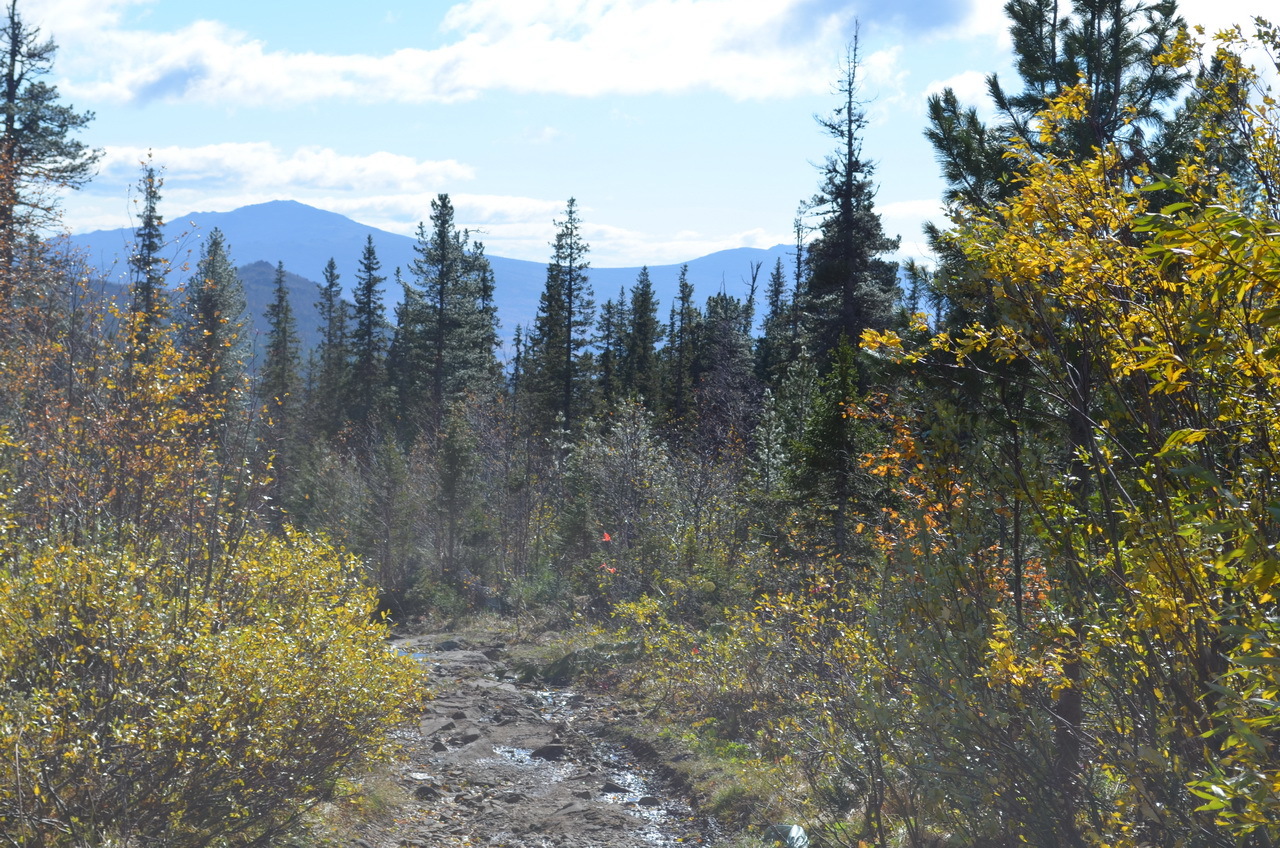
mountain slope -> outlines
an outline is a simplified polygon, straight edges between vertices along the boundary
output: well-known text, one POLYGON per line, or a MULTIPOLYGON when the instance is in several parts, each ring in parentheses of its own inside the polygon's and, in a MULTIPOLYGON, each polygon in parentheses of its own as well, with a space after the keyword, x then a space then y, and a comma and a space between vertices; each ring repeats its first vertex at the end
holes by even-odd
MULTIPOLYGON (((171 220, 165 227, 175 273, 170 281, 174 285, 184 284, 200 252, 203 235, 216 226, 223 231, 231 260, 241 267, 264 261, 272 271, 281 260, 289 273, 310 281, 320 281, 327 260, 334 258, 345 288, 350 291, 355 269, 367 238, 372 235, 387 283, 384 295, 389 309, 401 299, 392 282, 396 266, 406 270, 414 257, 414 239, 361 224, 341 215, 293 201, 273 201, 222 213, 195 213, 171 220)), ((699 303, 722 289, 738 296, 745 295, 752 262, 763 262, 759 295, 777 257, 789 268, 793 250, 781 244, 770 249, 736 248, 689 260, 689 276, 699 303)), ((531 326, 545 281, 546 264, 490 255, 496 283, 495 298, 505 337, 509 339, 516 325, 531 326)), ((71 240, 108 279, 127 280, 127 258, 133 238, 132 230, 122 229, 72 235, 71 240)), ((617 296, 619 288, 632 286, 640 269, 632 268, 591 268, 589 275, 598 303, 617 296)), ((649 267, 664 319, 676 292, 680 264, 649 267)), ((258 285, 256 273, 254 281, 244 280, 252 304, 264 300, 251 292, 258 285)), ((304 310, 295 302, 301 324, 304 310)))

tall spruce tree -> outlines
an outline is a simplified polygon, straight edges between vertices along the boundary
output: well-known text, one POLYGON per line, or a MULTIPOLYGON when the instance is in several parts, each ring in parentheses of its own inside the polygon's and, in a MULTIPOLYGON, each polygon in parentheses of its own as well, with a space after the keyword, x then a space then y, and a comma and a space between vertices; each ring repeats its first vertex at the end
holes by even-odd
POLYGON ((258 390, 258 395, 265 408, 261 442, 268 453, 274 471, 270 488, 275 505, 288 509, 293 503, 296 472, 301 462, 300 432, 302 407, 299 342, 295 314, 289 299, 284 264, 279 262, 273 281, 273 297, 265 314, 268 330, 258 390))
POLYGON ((766 310, 761 334, 756 347, 756 371, 758 378, 772 387, 777 387, 787 366, 798 354, 798 339, 794 330, 793 316, 794 306, 787 294, 787 281, 782 259, 778 257, 769 278, 765 294, 766 310))
POLYGON ((247 347, 244 335, 244 314, 246 307, 243 285, 228 255, 223 233, 216 227, 209 232, 192 278, 187 282, 179 337, 184 349, 193 360, 202 380, 200 391, 206 401, 226 404, 239 390, 243 382, 247 347))
POLYGON ((138 186, 140 209, 133 248, 129 261, 132 274, 131 286, 133 322, 133 355, 144 359, 148 357, 148 347, 155 328, 164 323, 168 313, 168 295, 166 289, 168 262, 162 255, 164 246, 163 220, 158 207, 163 180, 149 158, 144 167, 138 186))
POLYGON ((697 422, 704 449, 718 455, 738 448, 752 430, 758 417, 761 387, 755 375, 751 336, 753 317, 751 297, 744 301, 721 292, 708 298, 703 315, 695 359, 697 422))
POLYGON ((388 345, 387 326, 382 288, 386 278, 380 274, 381 267, 371 235, 368 235, 355 276, 353 322, 350 339, 352 362, 348 417, 354 423, 364 425, 382 415, 387 388, 386 359, 388 345))
POLYGON ((265 353, 260 382, 259 395, 271 410, 271 414, 293 419, 300 397, 300 345, 295 315, 289 297, 284 266, 281 261, 277 266, 273 282, 273 297, 265 315, 268 328, 265 353))
POLYGON ((627 313, 629 321, 623 336, 623 354, 622 387, 625 394, 640 399, 651 412, 658 409, 661 402, 662 381, 658 349, 665 335, 665 329, 658 317, 658 303, 647 267, 642 267, 630 291, 630 303, 627 313))
POLYGON ((406 432, 413 434, 422 426, 434 434, 441 432, 447 405, 460 397, 494 387, 498 370, 495 352, 497 334, 492 272, 481 244, 471 242, 469 232, 457 230, 454 210, 448 194, 440 194, 431 204, 431 228, 420 222, 404 301, 397 314, 393 381, 398 389, 403 416, 410 419, 406 432))
POLYGON ((592 371, 589 334, 594 325, 594 297, 587 274, 589 245, 583 240, 575 198, 569 199, 564 220, 558 221, 552 256, 529 344, 530 348, 527 367, 527 381, 539 408, 540 427, 546 432, 558 422, 571 431, 589 406, 592 371))
POLYGON ((664 382, 667 394, 665 405, 667 416, 674 423, 683 422, 693 409, 693 397, 695 384, 694 369, 702 316, 693 298, 694 288, 688 277, 688 264, 682 266, 679 274, 677 300, 672 304, 667 332, 668 343, 663 350, 664 382))
POLYGON ((330 257, 323 271, 323 284, 317 284, 319 299, 315 304, 320 321, 320 337, 310 378, 310 410, 306 418, 320 435, 330 439, 340 430, 345 420, 350 384, 351 356, 349 329, 352 307, 344 298, 335 260, 330 257))
POLYGON ((807 207, 818 215, 817 234, 807 247, 807 282, 801 303, 812 347, 820 356, 835 350, 842 336, 856 344, 865 328, 885 328, 892 322, 899 293, 896 263, 881 258, 898 247, 899 239, 886 237, 879 214, 874 209, 873 165, 862 155, 862 136, 868 122, 860 100, 858 43, 856 35, 848 47, 836 88, 840 102, 829 117, 817 119, 824 131, 838 142, 837 150, 824 160, 821 186, 807 207))
POLYGON ((597 363, 599 404, 601 411, 607 414, 624 394, 623 377, 625 362, 624 334, 628 320, 625 288, 619 291, 618 298, 606 301, 600 308, 597 332, 597 363))

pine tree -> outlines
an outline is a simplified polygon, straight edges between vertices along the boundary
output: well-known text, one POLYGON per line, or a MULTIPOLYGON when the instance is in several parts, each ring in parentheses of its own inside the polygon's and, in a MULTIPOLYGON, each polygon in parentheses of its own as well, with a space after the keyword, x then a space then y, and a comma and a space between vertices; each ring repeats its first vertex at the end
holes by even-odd
POLYGON ((545 432, 557 424, 571 430, 577 425, 579 416, 588 408, 592 367, 588 335, 593 327, 595 306, 587 272, 589 247, 583 239, 575 199, 568 200, 565 219, 557 223, 552 260, 547 269, 547 279, 531 335, 527 378, 539 408, 540 423, 545 432))
POLYGON ((1160 132, 1166 121, 1166 104, 1182 90, 1187 80, 1184 72, 1170 64, 1151 61, 1169 47, 1185 23, 1177 14, 1175 0, 1144 1, 1124 0, 1073 0, 1071 14, 1064 14, 1060 0, 1011 0, 1004 8, 1012 22, 1011 33, 1023 90, 1016 94, 1006 93, 995 74, 989 76, 988 87, 993 101, 1005 121, 1004 134, 1014 134, 1035 144, 1043 144, 1032 125, 1034 117, 1055 97, 1071 86, 1084 83, 1092 92, 1085 113, 1047 145, 1085 157, 1108 143, 1122 142, 1131 155, 1148 162, 1159 148, 1160 132))
MULTIPOLYGON (((989 129, 947 89, 931 101, 929 134, 948 185, 947 200, 975 213, 990 213, 998 202, 1015 200, 1032 163, 1051 159, 1082 162, 1114 148, 1108 179, 1119 183, 1148 163, 1172 163, 1187 151, 1177 133, 1166 133, 1167 118, 1186 78, 1173 64, 1154 61, 1171 46, 1181 25, 1173 0, 1077 0, 1069 6, 1056 0, 1011 0, 1006 6, 1022 90, 1011 94, 993 74, 987 84, 999 121, 989 129), (1038 116, 1059 95, 1083 82, 1089 91, 1077 115, 1057 111, 1053 132, 1042 134, 1038 116), (1016 140, 1025 155, 1009 157, 1016 140)), ((1043 385, 1024 357, 1004 357, 977 350, 964 371, 927 381, 931 407, 973 410, 973 429, 991 424, 993 432, 978 441, 983 449, 964 457, 974 467, 995 476, 1016 467, 1022 486, 1037 476, 1068 481, 1060 498, 1084 516, 1108 479, 1100 463, 1087 461, 1101 419, 1116 422, 1110 437, 1127 444, 1124 418, 1099 409, 1110 382, 1088 346, 1063 341, 1081 322, 1082 303, 1054 302, 1059 272, 1045 268, 1045 302, 1035 305, 1037 318, 1061 321, 1061 330, 1038 334, 1068 378, 1043 385), (1060 446, 1060 450, 1042 451, 1040 444, 1060 446)), ((941 260, 937 271, 922 278, 928 299, 939 304, 944 326, 1021 324, 1023 316, 1008 317, 1009 299, 999 292, 1005 282, 989 278, 969 261, 952 235, 933 227, 926 230, 941 260)), ((1053 739, 1045 748, 1045 782, 1061 815, 1051 820, 1058 842, 1084 844, 1076 830, 1082 796, 1084 701, 1079 687, 1072 685, 1057 693, 1048 708, 1053 739)), ((1076 583, 1084 555, 1066 532, 1053 545, 1051 579, 1066 586, 1060 612, 1069 632, 1077 631, 1087 588, 1076 583)), ((1063 640, 1062 679, 1078 680, 1084 668, 1078 635, 1063 640)), ((1019 488, 1005 502, 1022 503, 1019 488)), ((999 539, 1003 528, 992 526, 987 533, 999 539)), ((1015 562, 1022 554, 1014 544, 1015 562)))
POLYGON ((42 40, 38 29, 25 24, 17 10, 17 0, 9 0, 6 18, 0 28, 0 43, 4 64, 3 91, 0 100, 3 124, 0 133, 0 269, 5 269, 4 283, 14 257, 18 230, 46 222, 55 211, 58 189, 80 188, 91 179, 101 152, 71 137, 93 120, 92 112, 77 113, 72 107, 59 104, 57 88, 40 80, 50 73, 57 48, 53 40, 42 40))
POLYGON ((834 350, 842 337, 857 343, 864 328, 887 328, 894 318, 894 307, 899 294, 896 264, 880 257, 898 248, 898 239, 885 236, 879 214, 874 209, 873 165, 862 156, 862 135, 868 122, 858 97, 858 44, 856 35, 847 52, 836 89, 841 101, 830 117, 818 119, 821 127, 839 143, 836 152, 828 156, 822 168, 822 184, 808 206, 820 216, 815 239, 807 246, 807 284, 801 304, 813 350, 820 355, 834 350))
POLYGON ((625 395, 640 399, 651 412, 660 406, 662 385, 658 348, 665 335, 665 330, 658 318, 658 304, 647 267, 642 267, 630 294, 630 303, 627 314, 629 321, 623 336, 623 351, 622 388, 625 395))
POLYGON ((382 285, 387 279, 378 273, 381 267, 371 235, 368 235, 355 278, 353 318, 354 324, 351 335, 352 365, 348 416, 351 421, 363 425, 379 417, 386 397, 387 379, 386 375, 387 325, 382 296, 382 285))
POLYGON ((1049 149, 1079 158, 1092 156, 1094 151, 1116 141, 1125 146, 1131 166, 1154 162, 1160 171, 1168 171, 1188 149, 1189 139, 1176 132, 1166 133, 1171 102, 1184 88, 1188 77, 1171 64, 1152 61, 1168 49, 1183 24, 1173 0, 1076 0, 1069 5, 1059 0, 1012 0, 1005 4, 1022 91, 1008 92, 996 74, 988 76, 988 90, 999 119, 995 127, 984 126, 973 107, 963 107, 951 88, 929 98, 929 127, 925 134, 935 149, 948 188, 944 197, 984 209, 1013 192, 1014 161, 1003 155, 1015 137, 1046 153, 1049 149), (1042 140, 1035 121, 1050 100, 1082 82, 1092 91, 1084 113, 1049 140, 1042 140))
POLYGON ((193 360, 202 379, 201 394, 206 401, 225 405, 241 387, 244 375, 244 362, 247 351, 244 336, 244 313, 246 306, 243 285, 228 255, 223 233, 215 227, 209 233, 193 276, 187 284, 179 338, 184 349, 193 360))

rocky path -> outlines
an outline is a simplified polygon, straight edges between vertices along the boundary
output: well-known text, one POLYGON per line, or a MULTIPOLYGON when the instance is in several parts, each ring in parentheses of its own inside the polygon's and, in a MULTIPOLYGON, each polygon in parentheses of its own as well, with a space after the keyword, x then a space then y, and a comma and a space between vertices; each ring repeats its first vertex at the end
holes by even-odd
POLYGON ((509 669, 506 646, 469 644, 444 637, 423 636, 402 642, 400 648, 418 656, 430 667, 434 697, 416 727, 401 731, 402 752, 395 776, 415 799, 396 813, 394 824, 366 834, 356 848, 398 848, 405 846, 497 846, 516 848, 660 848, 664 846, 710 844, 710 825, 696 816, 689 805, 622 747, 602 740, 603 732, 613 723, 624 727, 636 717, 606 698, 518 683, 509 669))

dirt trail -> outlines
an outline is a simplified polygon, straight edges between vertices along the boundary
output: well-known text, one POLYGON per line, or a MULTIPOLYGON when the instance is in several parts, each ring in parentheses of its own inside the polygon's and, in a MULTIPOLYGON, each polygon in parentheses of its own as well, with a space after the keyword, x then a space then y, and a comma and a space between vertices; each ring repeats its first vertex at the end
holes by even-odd
POLYGON ((395 815, 395 824, 367 833, 356 848, 397 848, 407 846, 507 846, 511 848, 644 848, 710 843, 711 825, 694 814, 688 804, 620 746, 602 740, 602 732, 614 723, 624 727, 636 717, 607 698, 517 683, 509 670, 507 648, 500 644, 474 645, 444 636, 419 636, 399 644, 430 666, 434 697, 416 727, 401 732, 402 753, 395 775, 416 799, 395 815))

